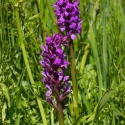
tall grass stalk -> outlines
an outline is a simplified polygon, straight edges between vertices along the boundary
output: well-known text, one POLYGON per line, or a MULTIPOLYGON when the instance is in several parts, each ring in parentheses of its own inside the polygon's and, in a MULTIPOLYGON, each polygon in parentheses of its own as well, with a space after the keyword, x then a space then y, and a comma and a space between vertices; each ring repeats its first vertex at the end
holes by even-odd
POLYGON ((105 0, 103 0, 103 11, 102 18, 102 22, 103 26, 102 24, 103 28, 103 74, 104 86, 105 90, 107 87, 107 62, 108 64, 107 59, 107 46, 106 33, 106 16, 105 15, 106 11, 105 0))
POLYGON ((90 26, 89 33, 89 34, 88 38, 91 44, 91 45, 94 55, 96 65, 98 76, 99 90, 99 98, 103 97, 102 96, 102 91, 103 87, 102 76, 101 67, 99 57, 97 49, 97 44, 95 38, 95 34, 94 34, 92 26, 90 26))
POLYGON ((75 60, 74 46, 73 41, 70 41, 69 45, 70 51, 70 59, 71 73, 72 82, 73 90, 73 96, 74 110, 76 117, 80 116, 79 115, 78 104, 78 87, 76 79, 76 73, 75 60))
POLYGON ((94 56, 95 61, 97 70, 98 77, 99 91, 99 98, 103 97, 102 96, 103 82, 102 72, 101 67, 99 56, 98 49, 97 45, 96 36, 97 35, 94 29, 95 26, 94 23, 96 19, 96 15, 98 10, 99 2, 99 0, 97 0, 94 6, 94 8, 92 14, 93 16, 91 22, 89 24, 88 39, 91 45, 94 56))
MULTIPOLYGON (((23 56, 27 70, 30 81, 33 87, 34 83, 35 84, 31 71, 27 57, 24 43, 22 33, 20 24, 19 13, 17 9, 15 10, 17 25, 18 30, 19 40, 21 45, 23 56)), ((40 101, 37 97, 37 101, 41 115, 41 116, 43 120, 44 125, 47 125, 46 117, 44 111, 41 101, 41 99, 40 101)))
POLYGON ((87 58, 87 57, 89 53, 90 44, 88 43, 85 48, 85 50, 82 60, 81 64, 80 73, 82 73, 84 71, 85 65, 87 58))
POLYGON ((57 104, 58 110, 58 115, 59 125, 64 125, 64 116, 63 112, 62 105, 60 102, 56 102, 59 104, 57 104))

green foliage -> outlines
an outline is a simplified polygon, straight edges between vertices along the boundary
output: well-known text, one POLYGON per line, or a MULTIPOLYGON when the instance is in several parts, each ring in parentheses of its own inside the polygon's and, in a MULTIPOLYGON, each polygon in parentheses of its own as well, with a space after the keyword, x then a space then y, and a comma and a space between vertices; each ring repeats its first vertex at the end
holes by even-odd
MULTIPOLYGON (((53 12, 54 9, 51 5, 57 0, 30 0, 32 1, 24 0, 1 0, 0 3, 0 125, 44 125, 46 118, 47 122, 47 125, 58 125, 57 113, 53 109, 45 100, 45 89, 44 85, 41 81, 41 71, 42 69, 39 63, 41 50, 40 46, 45 43, 46 36, 51 35, 54 33, 58 32, 58 28, 56 24, 55 16, 53 12), (19 23, 21 27, 21 31, 22 37, 19 37, 19 29, 17 23, 16 11, 19 12, 19 23), (25 58, 22 50, 21 41, 25 48, 25 58), (43 110, 40 110, 39 105, 43 106, 43 110), (27 67, 27 63, 29 64, 29 70, 27 67), (26 58, 27 62, 25 62, 26 58)), ((76 75, 78 84, 79 96, 78 94, 80 115, 76 120, 74 117, 74 112, 72 109, 72 95, 69 96, 69 102, 66 110, 64 110, 65 118, 65 124, 68 125, 76 124, 81 122, 81 125, 87 125, 92 123, 95 125, 125 125, 125 76, 125 40, 124 36, 125 32, 125 4, 124 0, 116 0, 112 1, 108 0, 80 0, 80 7, 81 12, 80 17, 84 20, 82 33, 77 38, 74 42, 77 74, 76 75), (114 95, 112 96, 112 90, 109 89, 113 89, 114 95), (95 117, 95 111, 96 113, 96 120, 95 117), (87 123, 86 121, 92 121, 87 123), (109 102, 109 97, 111 97, 109 102)), ((64 50, 67 54, 67 59, 69 59, 69 50, 64 50)), ((68 66, 67 72, 70 76, 70 70, 68 66)))

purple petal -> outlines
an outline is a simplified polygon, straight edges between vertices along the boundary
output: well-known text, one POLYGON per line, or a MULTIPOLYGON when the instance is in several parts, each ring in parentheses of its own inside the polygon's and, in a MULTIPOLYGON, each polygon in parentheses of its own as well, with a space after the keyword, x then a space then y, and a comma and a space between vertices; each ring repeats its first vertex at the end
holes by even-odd
POLYGON ((46 92, 46 96, 50 97, 48 96, 50 96, 52 92, 50 90, 46 92))
POLYGON ((69 62, 65 60, 63 60, 63 65, 62 63, 61 67, 67 67, 68 64, 69 66, 69 62))
POLYGON ((62 54, 63 52, 63 50, 61 49, 56 49, 57 54, 62 54))
POLYGON ((60 58, 56 58, 54 62, 55 65, 60 66, 61 64, 61 59, 60 58))
POLYGON ((69 27, 73 29, 77 28, 76 27, 76 23, 72 23, 69 27))
POLYGON ((64 82, 68 80, 69 78, 69 76, 65 76, 64 78, 64 82))
POLYGON ((74 34, 73 35, 72 33, 71 38, 73 41, 76 37, 76 35, 74 34))
POLYGON ((62 17, 59 19, 60 23, 62 23, 66 20, 62 17))
POLYGON ((61 27, 60 30, 63 32, 65 29, 65 27, 61 27))
POLYGON ((47 101, 51 104, 53 104, 52 98, 46 98, 47 101))

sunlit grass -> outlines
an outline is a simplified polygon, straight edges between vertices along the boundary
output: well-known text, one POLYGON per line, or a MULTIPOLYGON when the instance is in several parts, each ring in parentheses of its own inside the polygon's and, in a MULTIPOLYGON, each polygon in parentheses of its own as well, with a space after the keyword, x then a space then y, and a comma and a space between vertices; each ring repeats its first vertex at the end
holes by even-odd
MULTIPOLYGON (((47 122, 47 125, 58 125, 58 120, 56 112, 52 108, 45 100, 45 90, 44 85, 41 81, 41 71, 42 69, 39 63, 41 50, 40 46, 45 43, 46 36, 52 35, 52 34, 57 32, 56 21, 52 5, 56 1, 54 0, 36 0, 17 2, 1 0, 0 3, 0 125, 43 125, 43 117, 40 112, 37 99, 39 99, 44 111, 47 122), (19 30, 17 24, 16 9, 19 13, 20 23, 21 29, 19 30), (25 53, 23 53, 22 45, 25 46, 25 53), (22 35, 20 38, 19 34, 20 30, 22 35), (19 42, 23 41, 23 43, 19 42)), ((75 48, 75 53, 77 76, 79 95, 78 94, 79 102, 79 107, 80 113, 84 116, 90 115, 94 110, 95 107, 99 102, 103 94, 108 90, 112 88, 115 92, 110 100, 102 110, 98 117, 94 122, 95 125, 125 125, 125 91, 124 93, 125 85, 125 34, 125 7, 124 0, 113 0, 115 1, 103 0, 80 0, 80 8, 81 12, 80 17, 84 20, 82 34, 78 36, 74 42, 75 48)), ((65 116, 65 124, 72 125, 74 121, 74 113, 72 110, 72 96, 69 96, 69 104, 64 112, 65 116)), ((67 59, 69 59, 69 50, 65 50, 67 53, 67 59)), ((66 73, 70 75, 69 67, 66 73)), ((84 120, 80 125, 86 125, 84 120)))

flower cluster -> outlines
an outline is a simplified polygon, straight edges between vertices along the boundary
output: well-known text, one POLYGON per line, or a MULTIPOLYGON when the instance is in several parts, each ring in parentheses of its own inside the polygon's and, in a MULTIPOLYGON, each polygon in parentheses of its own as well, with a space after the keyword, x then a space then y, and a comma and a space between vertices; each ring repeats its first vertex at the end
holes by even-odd
POLYGON ((79 2, 78 0, 74 0, 74 2, 71 1, 73 0, 58 0, 54 6, 56 9, 55 11, 58 22, 57 21, 59 28, 60 26, 60 29, 62 32, 65 31, 66 35, 70 37, 73 41, 76 37, 76 34, 80 34, 81 32, 82 27, 81 24, 82 20, 79 17, 79 13, 80 13, 78 8, 79 2))
POLYGON ((63 54, 62 46, 65 46, 66 44, 67 43, 63 41, 67 40, 62 35, 56 34, 51 37, 47 37, 46 41, 46 45, 44 46, 42 46, 43 51, 42 51, 41 55, 43 58, 42 62, 41 60, 40 62, 42 66, 44 71, 42 73, 44 77, 42 80, 42 82, 44 82, 46 86, 47 91, 46 94, 46 98, 49 103, 54 104, 53 99, 54 96, 56 100, 56 101, 61 102, 70 92, 70 88, 71 88, 68 82, 69 76, 65 76, 64 73, 66 68, 69 64, 69 62, 65 60, 65 54, 63 54))
POLYGON ((42 73, 44 77, 43 76, 42 82, 45 83, 46 89, 47 89, 46 96, 47 101, 53 105, 57 109, 61 107, 58 107, 59 102, 62 106, 62 107, 65 106, 63 101, 71 91, 71 87, 68 82, 69 76, 66 76, 64 75, 66 68, 69 64, 69 62, 65 60, 66 54, 63 53, 63 51, 62 47, 65 46, 63 47, 67 46, 70 41, 70 40, 74 40, 76 37, 76 35, 81 33, 82 26, 81 25, 82 20, 79 17, 80 12, 79 11, 78 7, 79 3, 79 0, 58 0, 53 6, 56 8, 55 13, 56 13, 57 23, 60 29, 60 31, 65 35, 63 36, 59 34, 56 34, 50 37, 47 37, 46 40, 46 45, 41 47, 42 48, 42 52, 41 55, 43 59, 40 62, 43 68, 43 72, 42 73), (56 105, 55 103, 56 100, 56 105))

